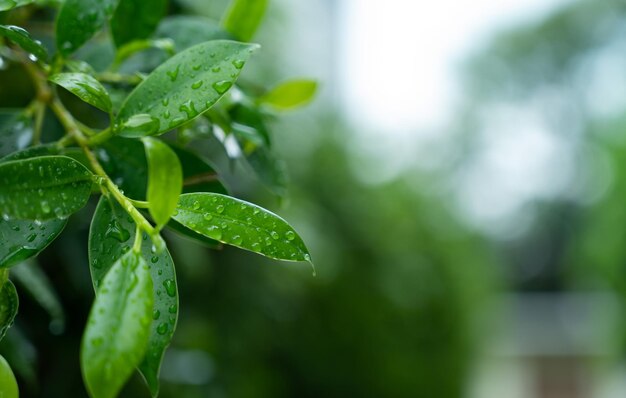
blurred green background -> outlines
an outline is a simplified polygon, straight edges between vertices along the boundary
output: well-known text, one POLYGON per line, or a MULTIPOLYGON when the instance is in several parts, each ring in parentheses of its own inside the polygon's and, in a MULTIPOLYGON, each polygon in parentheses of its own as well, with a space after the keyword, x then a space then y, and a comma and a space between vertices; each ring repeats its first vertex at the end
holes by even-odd
MULTIPOLYGON (((172 234, 166 237, 178 269, 181 305, 178 329, 162 370, 162 397, 263 397, 609 398, 626 396, 626 326, 623 313, 626 294, 626 5, 620 0, 551 1, 518 18, 496 14, 483 22, 493 28, 470 37, 446 75, 456 85, 451 101, 441 99, 446 87, 429 82, 428 67, 450 40, 440 35, 469 13, 474 5, 451 3, 434 21, 433 31, 418 29, 440 6, 397 1, 381 6, 372 1, 273 1, 257 40, 264 48, 245 71, 244 79, 270 85, 291 76, 309 76, 321 82, 319 95, 311 107, 278 117, 272 127, 277 153, 283 159, 290 178, 288 199, 280 202, 244 168, 231 169, 222 158, 224 175, 237 194, 273 210, 292 223, 310 247, 318 276, 305 265, 274 262, 231 248, 211 252, 172 234), (376 24, 366 17, 378 8, 396 8, 394 13, 379 15, 376 24), (379 48, 402 49, 389 65, 379 48), (434 123, 419 124, 418 112, 440 115, 434 123), (412 108, 411 95, 424 99, 426 106, 412 108), (416 20, 414 27, 396 18, 403 13, 416 20)), ((66 329, 61 333, 44 310, 23 291, 17 322, 0 349, 18 372, 23 397, 84 397, 78 361, 79 342, 93 295, 87 267, 86 240, 93 203, 72 219, 64 234, 37 260, 56 288, 65 311, 66 329)), ((24 106, 32 93, 21 71, 0 63, 0 106, 24 106)), ((218 18, 227 2, 216 0, 180 0, 172 4, 171 13, 193 13, 218 18)), ((137 375, 121 394, 125 397, 148 396, 137 375)), ((487 14, 495 2, 484 1, 475 7, 487 14)), ((498 7, 516 9, 523 1, 508 1, 498 7)))

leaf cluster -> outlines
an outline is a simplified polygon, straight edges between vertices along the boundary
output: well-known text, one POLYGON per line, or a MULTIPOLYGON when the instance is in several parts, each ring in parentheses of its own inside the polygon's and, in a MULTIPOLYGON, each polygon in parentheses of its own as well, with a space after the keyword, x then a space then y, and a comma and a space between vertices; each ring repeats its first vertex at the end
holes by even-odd
MULTIPOLYGON (((36 268, 32 260, 63 232, 69 217, 83 208, 94 194, 100 196, 90 227, 88 250, 90 272, 96 295, 82 339, 80 360, 85 385, 91 397, 116 397, 136 368, 143 376, 152 396, 158 396, 160 364, 174 333, 178 316, 178 292, 174 263, 161 234, 166 228, 212 248, 227 244, 278 260, 311 262, 309 252, 298 233, 281 217, 256 205, 231 196, 210 155, 196 148, 209 141, 234 161, 243 161, 277 196, 285 193, 283 170, 272 152, 271 122, 278 112, 303 106, 313 97, 317 83, 303 79, 289 80, 268 90, 238 78, 260 45, 250 43, 267 9, 267 0, 233 0, 221 22, 193 16, 167 16, 168 0, 67 0, 61 3, 32 0, 0 0, 0 20, 18 23, 0 25, 0 55, 25 70, 36 90, 32 102, 23 109, 0 109, 0 340, 12 324, 18 309, 18 295, 9 277, 18 276, 53 314, 63 313, 42 272, 12 272, 14 266, 36 268), (42 9, 54 11, 54 28, 40 42, 27 31, 30 16, 42 9), (63 135, 44 143, 42 138, 48 127, 44 117, 49 111, 63 128, 63 135), (104 42, 115 47, 109 60, 92 56, 100 51, 104 42), (83 108, 67 105, 70 94, 83 108), (88 118, 75 109, 88 109, 88 118)), ((9 365, 0 356, 0 396, 17 397, 17 386, 9 365)))

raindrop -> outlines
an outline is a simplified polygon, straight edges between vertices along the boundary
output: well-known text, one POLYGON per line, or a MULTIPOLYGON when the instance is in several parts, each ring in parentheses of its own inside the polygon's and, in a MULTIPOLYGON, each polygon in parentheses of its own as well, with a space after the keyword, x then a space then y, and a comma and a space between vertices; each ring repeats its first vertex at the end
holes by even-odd
POLYGON ((194 201, 193 205, 193 209, 196 210, 198 210, 200 207, 200 203, 198 201, 194 201))
POLYGON ((171 71, 167 71, 166 73, 170 78, 172 82, 176 80, 178 76, 180 67, 180 65, 177 65, 177 66, 175 69, 171 71))
POLYGON ((168 280, 163 281, 163 285, 169 297, 175 297, 176 293, 176 286, 174 281, 170 279, 166 279, 168 280))
POLYGON ((224 211, 224 207, 223 205, 219 205, 216 207, 216 211, 219 213, 223 213, 224 211))
POLYGON ((270 235, 274 240, 278 240, 280 237, 280 236, 276 231, 272 231, 271 230, 270 235))
POLYGON ((127 241, 130 237, 130 232, 123 227, 117 220, 113 220, 108 226, 104 236, 108 238, 113 238, 122 243, 127 241))
POLYGON ((203 82, 204 81, 200 80, 195 82, 191 85, 191 88, 195 90, 196 89, 200 88, 203 84, 203 82))
POLYGON ((210 213, 206 213, 207 214, 204 214, 203 218, 205 219, 203 220, 209 221, 213 219, 213 217, 210 213))
POLYGON ((290 241, 294 240, 295 238, 295 233, 291 231, 288 231, 285 236, 286 236, 286 238, 290 241))
POLYGON ((159 319, 160 315, 160 311, 156 309, 153 312, 152 316, 153 320, 155 320, 159 319))
POLYGON ((227 80, 224 80, 216 82, 211 86, 216 90, 214 91, 218 92, 220 94, 224 94, 225 92, 229 90, 232 85, 232 82, 227 80))
POLYGON ((241 60, 233 60, 232 63, 237 69, 242 69, 245 63, 245 61, 241 60))
POLYGON ((157 333, 161 335, 165 335, 167 333, 168 329, 168 324, 166 323, 162 323, 158 325, 157 329, 157 333))

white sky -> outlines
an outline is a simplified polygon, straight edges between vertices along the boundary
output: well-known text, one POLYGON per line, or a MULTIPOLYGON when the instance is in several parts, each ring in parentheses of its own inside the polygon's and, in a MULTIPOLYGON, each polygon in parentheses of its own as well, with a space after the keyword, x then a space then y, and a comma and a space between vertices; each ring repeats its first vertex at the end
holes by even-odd
POLYGON ((342 0, 340 10, 341 41, 339 55, 341 95, 349 116, 357 126, 362 126, 373 132, 380 132, 400 140, 437 127, 450 117, 457 89, 455 78, 455 65, 467 54, 482 44, 487 37, 501 29, 538 18, 570 0, 342 0))

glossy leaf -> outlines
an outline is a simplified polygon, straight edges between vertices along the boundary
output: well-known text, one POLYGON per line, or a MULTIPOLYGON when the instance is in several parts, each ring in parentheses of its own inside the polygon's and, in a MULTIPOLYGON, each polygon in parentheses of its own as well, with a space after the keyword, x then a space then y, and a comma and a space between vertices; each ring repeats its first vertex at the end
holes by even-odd
POLYGON ((168 145, 155 138, 145 137, 143 141, 145 148, 148 165, 149 175, 148 182, 147 199, 149 203, 149 210, 152 217, 156 223, 158 229, 165 225, 175 210, 178 201, 178 197, 182 191, 182 185, 183 181, 181 164, 175 152, 170 149, 168 145))
POLYGON ((49 328, 51 332, 58 334, 64 331, 65 325, 65 314, 57 293, 54 288, 49 278, 35 262, 30 262, 11 270, 11 276, 49 315, 51 319, 49 328))
POLYGON ((256 205, 227 196, 213 193, 192 193, 181 195, 177 209, 177 214, 172 218, 196 232, 223 243, 235 246, 261 254, 271 258, 292 261, 310 261, 310 255, 301 238, 287 222, 278 216, 256 205))
POLYGON ((241 41, 250 41, 253 37, 262 20, 267 8, 268 0, 233 0, 225 15, 222 24, 225 30, 241 41))
POLYGON ((44 61, 46 61, 48 57, 47 50, 42 45, 40 41, 33 39, 27 31, 21 27, 10 25, 0 25, 0 36, 4 36, 18 45, 27 52, 44 61))
POLYGON ((44 220, 56 218, 66 218, 84 206, 89 198, 92 182, 92 174, 76 160, 63 156, 47 156, 35 158, 0 163, 0 213, 5 217, 30 220, 44 220))
MULTIPOLYGON (((142 255, 149 267, 154 286, 153 297, 154 305, 147 352, 139 368, 147 382, 153 397, 158 393, 158 375, 164 352, 169 345, 175 330, 178 314, 178 293, 176 289, 176 275, 173 261, 167 249, 159 253, 153 253, 150 239, 144 239, 142 246, 142 255)), ((96 209, 91 226, 89 238, 89 261, 93 285, 98 286, 114 262, 111 258, 119 258, 125 251, 129 250, 129 242, 133 242, 135 234, 135 226, 121 206, 103 196, 96 209)))
POLYGON ((30 143, 33 135, 32 120, 31 118, 25 117, 21 111, 5 111, 0 113, 0 157, 8 155, 16 151, 26 148, 30 143))
POLYGON ((198 116, 214 104, 234 83, 245 63, 258 46, 230 41, 217 40, 199 44, 184 51, 171 58, 156 69, 140 84, 132 91, 121 108, 117 118, 117 126, 122 126, 119 134, 123 136, 136 137, 163 133, 179 126, 198 116), (158 121, 158 128, 153 132, 126 132, 123 127, 132 116, 146 113, 158 121))
POLYGON ((42 222, 37 222, 25 220, 5 220, 0 217, 0 268, 11 267, 39 254, 43 250, 62 232, 68 220, 61 220, 55 219, 42 222))
POLYGON ((86 386, 92 398, 112 398, 116 396, 132 374, 133 370, 140 364, 146 352, 153 308, 152 280, 146 263, 140 255, 130 251, 115 262, 102 281, 89 315, 81 346, 81 368, 86 386))
POLYGON ((7 331, 11 326, 18 311, 19 301, 15 287, 10 280, 5 280, 3 284, 0 287, 0 340, 3 339, 7 331))
POLYGON ((0 0, 0 11, 6 11, 14 8, 23 6, 31 3, 35 0, 0 0))
POLYGON ((18 386, 14 375, 9 365, 5 359, 0 355, 0 397, 5 398, 18 398, 19 395, 18 390, 18 386))
POLYGON ((150 36, 167 10, 168 0, 153 0, 149 1, 141 0, 120 0, 117 8, 111 20, 111 32, 115 43, 118 47, 133 40, 144 39, 150 36))
POLYGON ((71 54, 83 45, 100 30, 102 29, 108 20, 113 14, 117 5, 117 0, 65 0, 58 14, 56 24, 56 40, 57 48, 63 56, 67 56, 71 54))
POLYGON ((279 110, 290 110, 304 105, 310 102, 314 96, 317 89, 317 82, 310 80, 303 79, 301 80, 292 80, 284 82, 275 87, 258 100, 261 104, 266 105, 279 110))
POLYGON ((84 73, 60 73, 49 76, 49 80, 61 86, 74 94, 82 100, 91 105, 106 112, 110 112, 112 107, 111 100, 108 93, 101 83, 93 77, 84 73))

